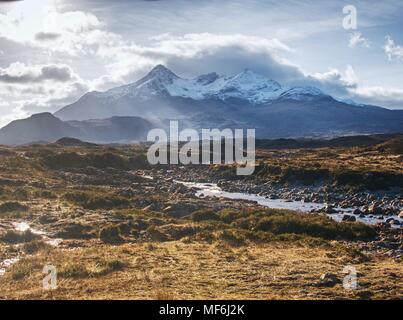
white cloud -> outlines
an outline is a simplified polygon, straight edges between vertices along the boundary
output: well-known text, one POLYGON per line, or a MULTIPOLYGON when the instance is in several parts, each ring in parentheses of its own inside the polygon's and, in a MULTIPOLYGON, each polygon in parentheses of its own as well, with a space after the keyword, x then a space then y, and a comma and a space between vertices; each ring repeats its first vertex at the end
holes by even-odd
POLYGON ((11 64, 6 68, 0 68, 0 82, 9 83, 33 83, 37 84, 45 81, 66 82, 79 78, 71 69, 69 66, 64 64, 60 65, 53 64, 45 65, 34 65, 28 66, 23 63, 16 62, 11 64))
POLYGON ((390 61, 394 59, 399 60, 403 60, 403 47, 394 43, 396 42, 389 36, 388 37, 387 35, 386 40, 384 47, 384 51, 390 61))
POLYGON ((381 106, 388 105, 389 107, 401 109, 403 108, 403 89, 397 88, 387 88, 380 86, 373 86, 369 87, 358 87, 354 92, 356 98, 360 100, 369 104, 373 104, 381 106))
POLYGON ((368 98, 372 98, 377 97, 384 100, 393 98, 396 99, 403 99, 403 89, 393 88, 386 88, 379 86, 373 86, 375 87, 357 88, 356 93, 361 95, 364 97, 368 98))
POLYGON ((14 119, 18 117, 25 117, 33 113, 48 111, 52 112, 63 106, 76 100, 89 89, 89 84, 78 76, 67 64, 60 64, 28 65, 20 62, 11 63, 7 68, 0 68, 0 95, 2 98, 0 106, 1 124, 10 119, 14 119))
POLYGON ((358 78, 352 66, 348 64, 344 72, 340 71, 336 68, 332 68, 325 72, 321 73, 307 74, 305 79, 303 85, 307 84, 313 86, 320 88, 324 92, 338 98, 345 98, 349 97, 352 93, 358 86, 358 78))
POLYGON ((148 70, 155 65, 160 63, 165 64, 180 74, 187 75, 192 75, 214 70, 223 73, 239 72, 240 66, 254 67, 264 73, 272 73, 272 77, 280 75, 280 65, 298 73, 294 67, 279 57, 279 53, 292 51, 289 47, 277 39, 269 39, 258 37, 254 37, 237 34, 233 35, 219 35, 207 33, 200 33, 174 37, 168 36, 154 38, 148 46, 142 46, 132 43, 121 42, 116 45, 105 44, 98 48, 97 56, 103 58, 108 72, 115 79, 122 79, 126 81, 131 81, 148 70))
POLYGON ((364 37, 363 37, 361 33, 356 31, 357 32, 352 32, 350 35, 349 43, 348 45, 350 48, 354 48, 358 45, 360 45, 367 48, 370 47, 370 43, 369 40, 364 37))
POLYGON ((351 65, 348 65, 344 74, 337 69, 333 68, 326 72, 322 73, 316 73, 310 76, 313 78, 323 83, 340 83, 344 85, 342 86, 349 87, 355 87, 357 83, 357 78, 355 74, 354 70, 351 65))
POLYGON ((104 26, 94 14, 88 12, 76 11, 58 12, 54 3, 50 0, 36 0, 21 4, 16 4, 14 8, 4 13, 0 13, 0 36, 10 40, 30 46, 48 50, 52 52, 64 52, 74 55, 86 53, 87 49, 92 46, 96 47, 96 43, 107 35, 108 41, 112 40, 113 35, 105 31, 101 31, 104 26))
POLYGON ((332 69, 323 73, 316 73, 312 75, 308 75, 308 78, 314 79, 313 85, 319 87, 325 92, 330 93, 333 97, 341 99, 351 99, 357 102, 362 103, 401 109, 403 106, 403 89, 395 88, 388 88, 381 86, 373 86, 367 87, 360 85, 359 78, 351 65, 348 65, 343 73, 337 69, 332 69))

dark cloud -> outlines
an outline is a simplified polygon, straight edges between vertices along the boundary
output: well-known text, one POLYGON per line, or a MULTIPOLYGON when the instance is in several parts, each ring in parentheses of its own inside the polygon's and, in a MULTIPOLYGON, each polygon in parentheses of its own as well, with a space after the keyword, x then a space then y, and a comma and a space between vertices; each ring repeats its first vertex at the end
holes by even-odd
POLYGON ((62 65, 49 65, 43 66, 38 69, 37 67, 28 67, 23 64, 17 67, 13 65, 6 69, 0 69, 0 82, 16 84, 38 83, 47 80, 51 80, 61 82, 65 82, 69 81, 73 79, 73 74, 71 70, 68 66, 62 65), (13 70, 14 68, 19 70, 13 70))
POLYGON ((65 82, 70 81, 73 77, 71 69, 69 67, 65 66, 49 65, 51 66, 46 66, 42 67, 41 71, 41 75, 38 80, 53 80, 61 82, 65 82))
POLYGON ((35 35, 35 39, 39 41, 52 41, 58 39, 61 35, 61 34, 49 32, 40 32, 36 34, 35 35))

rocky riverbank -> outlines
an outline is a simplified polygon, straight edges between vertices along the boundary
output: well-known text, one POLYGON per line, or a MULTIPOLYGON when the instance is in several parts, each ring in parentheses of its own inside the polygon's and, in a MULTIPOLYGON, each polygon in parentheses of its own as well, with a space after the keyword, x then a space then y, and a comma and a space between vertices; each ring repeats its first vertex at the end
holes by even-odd
POLYGON ((245 179, 228 181, 214 175, 213 172, 202 168, 194 168, 190 169, 183 167, 165 171, 156 171, 148 173, 155 176, 162 188, 164 181, 170 183, 174 176, 177 181, 200 183, 212 183, 216 184, 224 191, 228 192, 254 195, 273 200, 281 199, 291 202, 301 202, 319 204, 324 204, 324 207, 319 209, 312 209, 311 212, 323 212, 329 214, 335 214, 342 213, 346 214, 345 221, 355 221, 355 217, 374 219, 379 220, 379 224, 385 220, 384 227, 393 226, 401 226, 401 221, 395 217, 403 218, 403 190, 400 188, 393 188, 389 190, 375 190, 353 191, 347 187, 343 188, 320 184, 310 186, 298 184, 282 186, 276 183, 245 179))

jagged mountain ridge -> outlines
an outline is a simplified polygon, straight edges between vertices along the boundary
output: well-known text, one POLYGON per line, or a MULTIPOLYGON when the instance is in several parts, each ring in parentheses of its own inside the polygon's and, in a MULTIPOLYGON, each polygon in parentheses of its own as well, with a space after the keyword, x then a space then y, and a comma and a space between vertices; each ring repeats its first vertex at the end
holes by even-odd
MULTIPOLYGON (((220 76, 215 72, 199 76, 193 79, 183 79, 162 65, 158 65, 144 77, 136 82, 109 90, 105 92, 90 92, 86 94, 76 102, 55 113, 56 116, 64 120, 84 120, 115 115, 138 115, 136 107, 148 102, 159 104, 155 100, 172 98, 206 102, 217 101, 228 103, 235 100, 240 103, 255 105, 264 105, 279 98, 299 100, 314 97, 327 96, 318 89, 310 87, 299 87, 289 88, 281 85, 275 81, 247 70, 233 76, 220 76), (129 107, 128 102, 133 102, 129 107), (87 108, 81 108, 84 104, 87 108)), ((166 110, 159 110, 164 117, 166 110)), ((154 114, 149 116, 158 117, 154 114)))
POLYGON ((0 130, 0 143, 16 144, 40 140, 53 141, 65 136, 69 136, 93 142, 110 142, 145 139, 147 129, 153 126, 167 129, 170 119, 179 121, 180 128, 220 128, 254 128, 258 138, 332 137, 348 135, 403 132, 403 110, 390 110, 378 107, 337 100, 318 89, 313 87, 286 87, 277 82, 247 70, 233 76, 221 76, 216 73, 205 74, 192 79, 183 79, 165 67, 158 65, 139 81, 102 92, 90 92, 81 97, 78 101, 61 109, 51 119, 48 113, 39 126, 36 116, 15 122, 0 130), (21 139, 18 132, 24 132, 21 139), (42 128, 43 132, 36 132, 42 128), (14 126, 19 128, 11 130, 14 126))

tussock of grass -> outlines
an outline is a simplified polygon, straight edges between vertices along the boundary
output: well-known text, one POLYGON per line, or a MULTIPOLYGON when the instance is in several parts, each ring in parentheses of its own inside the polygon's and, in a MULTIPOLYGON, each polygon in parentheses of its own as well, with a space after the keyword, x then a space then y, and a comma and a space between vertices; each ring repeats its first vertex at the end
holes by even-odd
POLYGON ((368 240, 373 239, 376 235, 375 229, 360 223, 338 223, 326 217, 317 215, 299 215, 289 213, 291 214, 275 215, 266 217, 259 219, 256 223, 252 222, 253 228, 255 230, 269 232, 276 234, 299 234, 326 239, 368 240))
POLYGON ((183 224, 175 224, 172 223, 159 227, 159 231, 167 235, 167 238, 174 240, 179 240, 186 237, 190 237, 193 236, 197 234, 203 230, 200 226, 195 225, 183 224))
POLYGON ((189 218, 176 219, 160 217, 158 213, 147 213, 148 218, 139 216, 124 225, 108 226, 102 232, 101 240, 107 243, 119 243, 124 241, 121 235, 139 237, 145 237, 152 241, 160 242, 180 240, 187 241, 205 241, 210 243, 214 241, 225 241, 236 246, 251 242, 260 243, 274 241, 297 241, 302 243, 306 239, 306 244, 313 243, 312 238, 324 240, 373 240, 376 236, 376 232, 373 227, 357 222, 351 223, 337 222, 324 215, 314 214, 301 214, 286 210, 264 209, 260 210, 252 209, 243 210, 225 209, 217 212, 210 210, 199 210, 191 214, 189 218), (146 233, 140 233, 145 229, 146 233))
POLYGON ((41 265, 34 259, 30 258, 26 258, 21 260, 14 265, 12 266, 10 271, 12 280, 17 281, 22 280, 28 277, 34 272, 41 268, 41 265))
POLYGON ((214 211, 210 210, 199 210, 192 213, 191 218, 194 221, 198 222, 208 220, 219 220, 220 218, 214 211))
POLYGON ((244 234, 240 234, 233 230, 225 230, 219 232, 218 239, 222 240, 232 246, 241 246, 245 244, 245 242, 246 238, 244 234))
POLYGON ((55 236, 60 238, 67 239, 87 239, 95 237, 93 227, 89 225, 86 225, 78 223, 72 223, 64 226, 63 229, 58 232, 57 232, 55 236))
POLYGON ((77 263, 71 261, 64 264, 58 268, 58 275, 63 278, 78 278, 97 277, 104 276, 110 273, 119 271, 123 270, 126 265, 125 263, 119 260, 111 260, 99 259, 99 260, 86 264, 77 263))
POLYGON ((270 209, 261 211, 253 210, 238 211, 225 209, 221 211, 217 214, 221 221, 206 221, 203 230, 219 230, 224 228, 228 229, 228 225, 235 230, 249 231, 243 235, 252 240, 267 239, 271 239, 270 235, 293 234, 330 240, 335 239, 358 240, 367 240, 374 239, 376 232, 373 227, 358 223, 339 223, 325 216, 313 214, 309 215, 305 214, 300 214, 288 211, 270 209))
POLYGON ((40 239, 41 238, 40 236, 33 233, 29 230, 22 232, 18 232, 10 230, 5 233, 6 234, 0 235, 0 241, 7 243, 13 244, 29 242, 40 239))
POLYGON ((112 209, 125 208, 130 206, 130 201, 122 197, 114 195, 100 195, 82 192, 71 192, 65 194, 64 197, 66 200, 82 207, 86 209, 92 210, 101 209, 112 209))
POLYGON ((58 169, 81 168, 92 167, 101 169, 112 168, 123 170, 131 170, 135 169, 148 168, 149 166, 147 159, 144 155, 140 154, 133 157, 126 157, 110 152, 91 153, 85 154, 79 154, 75 152, 67 152, 55 153, 49 152, 44 155, 41 162, 46 166, 53 169, 58 169))
POLYGON ((28 254, 34 254, 38 252, 43 251, 50 250, 52 247, 48 244, 45 242, 41 240, 36 240, 24 244, 22 248, 23 248, 23 251, 28 254))
POLYGON ((161 242, 166 241, 169 239, 167 235, 159 230, 158 228, 154 226, 150 226, 147 230, 147 233, 151 239, 151 240, 161 242))
POLYGON ((99 235, 100 239, 105 243, 114 244, 122 243, 123 242, 123 238, 121 236, 121 230, 118 226, 112 225, 108 225, 101 229, 99 235))
POLYGON ((0 207, 0 215, 1 213, 20 212, 24 212, 28 211, 28 207, 18 202, 13 201, 11 202, 6 202, 1 204, 0 207))
POLYGON ((52 199, 57 199, 57 194, 54 193, 54 192, 46 190, 35 190, 33 193, 33 197, 35 198, 52 199))

